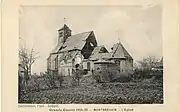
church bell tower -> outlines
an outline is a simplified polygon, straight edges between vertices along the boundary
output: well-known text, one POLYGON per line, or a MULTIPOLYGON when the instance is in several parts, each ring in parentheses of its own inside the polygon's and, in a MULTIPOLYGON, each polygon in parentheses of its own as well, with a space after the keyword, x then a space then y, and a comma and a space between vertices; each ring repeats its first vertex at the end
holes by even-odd
POLYGON ((70 36, 71 36, 71 30, 65 23, 62 28, 58 30, 59 37, 58 38, 58 43, 60 44, 64 44, 65 43, 67 38, 70 36))

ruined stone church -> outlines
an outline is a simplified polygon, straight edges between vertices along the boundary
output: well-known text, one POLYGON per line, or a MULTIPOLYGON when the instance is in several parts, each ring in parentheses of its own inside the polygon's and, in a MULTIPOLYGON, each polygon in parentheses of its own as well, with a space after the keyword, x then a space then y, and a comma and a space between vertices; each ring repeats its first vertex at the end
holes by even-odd
POLYGON ((133 67, 133 59, 120 42, 116 44, 112 47, 112 51, 109 52, 105 47, 106 46, 98 46, 94 32, 92 31, 85 32, 73 35, 70 33, 72 32, 70 28, 65 24, 64 24, 62 28, 58 30, 58 34, 59 34, 58 38, 58 42, 54 49, 51 51, 47 60, 47 71, 50 72, 54 72, 67 76, 67 75, 71 76, 73 74, 73 70, 77 67, 78 67, 83 70, 91 71, 94 70, 94 63, 98 61, 103 60, 109 61, 114 63, 119 67, 121 72, 123 72, 132 71, 133 67))

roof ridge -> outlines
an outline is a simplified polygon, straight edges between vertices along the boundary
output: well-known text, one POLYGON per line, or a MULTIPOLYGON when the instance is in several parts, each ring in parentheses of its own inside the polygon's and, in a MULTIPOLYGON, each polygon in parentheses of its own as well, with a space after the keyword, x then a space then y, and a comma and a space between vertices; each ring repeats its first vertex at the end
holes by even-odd
POLYGON ((124 54, 126 54, 130 57, 132 58, 132 56, 130 54, 123 45, 122 42, 121 44, 124 54))
POLYGON ((85 31, 87 32, 83 32, 72 35, 70 36, 80 35, 78 34, 90 33, 94 31, 85 31))
POLYGON ((115 44, 114 43, 113 48, 115 48, 112 52, 111 50, 112 54, 112 58, 118 49, 119 48, 121 48, 123 50, 121 51, 126 58, 126 56, 131 58, 132 58, 132 57, 129 52, 128 52, 124 46, 121 42, 119 42, 115 44), (113 53, 113 51, 114 51, 114 52, 113 53))

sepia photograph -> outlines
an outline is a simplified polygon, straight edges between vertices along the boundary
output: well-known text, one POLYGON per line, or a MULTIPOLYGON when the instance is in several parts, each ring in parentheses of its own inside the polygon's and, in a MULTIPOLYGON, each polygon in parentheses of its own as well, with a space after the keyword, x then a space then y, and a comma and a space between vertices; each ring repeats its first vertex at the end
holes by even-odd
POLYGON ((19 44, 18 55, 19 59, 18 68, 18 103, 21 104, 164 104, 163 77, 163 62, 162 21, 162 8, 161 4, 151 4, 149 5, 128 5, 106 6, 39 6, 21 6, 19 10, 19 44))

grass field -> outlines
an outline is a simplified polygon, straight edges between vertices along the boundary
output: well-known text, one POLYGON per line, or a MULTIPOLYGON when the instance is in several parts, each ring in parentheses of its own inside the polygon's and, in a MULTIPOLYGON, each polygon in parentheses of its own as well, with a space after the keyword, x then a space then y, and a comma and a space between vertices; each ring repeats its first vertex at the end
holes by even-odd
POLYGON ((67 88, 60 88, 45 90, 36 91, 27 93, 23 95, 22 94, 19 102, 21 103, 40 104, 154 104, 152 103, 158 104, 162 104, 163 102, 163 85, 161 84, 156 84, 136 83, 101 83, 97 84, 96 82, 96 84, 86 85, 87 84, 82 84, 79 86, 67 88))

